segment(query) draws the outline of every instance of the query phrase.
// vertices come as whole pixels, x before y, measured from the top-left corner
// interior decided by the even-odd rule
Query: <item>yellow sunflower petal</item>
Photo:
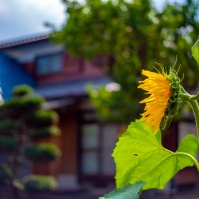
[[[144,70],[143,69],[142,74],[148,77],[143,81],[139,81],[140,85],[137,87],[146,91],[150,96],[141,101],[140,103],[146,103],[145,110],[144,108],[145,112],[142,115],[141,121],[142,120],[144,120],[148,126],[152,126],[153,128],[154,133],[157,133],[162,119],[164,116],[166,108],[167,110],[169,100],[171,95],[169,81],[161,74]]]

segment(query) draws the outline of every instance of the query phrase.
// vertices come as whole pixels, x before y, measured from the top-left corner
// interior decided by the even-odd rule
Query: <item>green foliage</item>
[[[53,161],[61,155],[60,149],[56,146],[52,144],[43,144],[30,146],[31,141],[30,138],[35,139],[41,137],[54,136],[58,136],[60,132],[59,128],[55,126],[58,122],[59,116],[53,111],[46,111],[42,109],[42,106],[45,101],[43,97],[37,95],[33,92],[33,88],[25,85],[21,85],[23,86],[18,86],[13,89],[13,96],[8,100],[3,103],[0,107],[0,152],[6,153],[5,160],[4,162],[10,166],[11,171],[6,168],[8,167],[0,167],[0,185],[5,183],[13,187],[14,198],[20,198],[17,189],[25,189],[20,180],[18,180],[19,176],[18,172],[19,170],[21,157],[26,156],[29,160],[33,162],[46,163]],[[56,188],[57,184],[54,178],[49,177],[37,176],[28,176],[24,181],[26,191],[38,191],[53,190]]]
[[[58,184],[55,178],[50,176],[34,175],[30,175],[25,177],[22,182],[24,186],[26,191],[28,192],[32,192],[47,191],[51,191],[56,189]]]
[[[174,4],[167,4],[159,13],[153,5],[151,0],[140,0],[128,1],[124,0],[108,1],[99,0],[73,1],[63,0],[67,6],[67,20],[65,25],[61,31],[52,34],[52,39],[57,42],[64,44],[68,52],[75,56],[82,56],[88,59],[110,76],[114,82],[119,83],[120,89],[116,91],[111,91],[105,86],[98,89],[92,88],[88,88],[90,97],[101,119],[108,121],[127,123],[137,118],[141,109],[138,103],[143,97],[137,89],[141,69],[156,70],[153,68],[155,62],[161,63],[167,70],[176,62],[176,56],[181,66],[179,74],[180,79],[183,79],[179,88],[182,89],[181,85],[185,88],[193,89],[198,88],[199,84],[198,77],[199,69],[196,63],[192,58],[190,49],[194,43],[198,38],[199,32],[199,22],[197,19],[198,8],[199,2],[194,0],[186,0],[181,4],[177,2]],[[198,148],[198,139],[193,135],[188,135],[181,142],[178,149],[175,153],[168,150],[162,146],[160,132],[155,136],[150,128],[147,128],[144,123],[140,121],[132,123],[117,144],[113,154],[116,165],[116,183],[118,188],[140,181],[145,181],[144,189],[156,188],[163,189],[167,182],[180,170],[186,167],[195,165],[199,170],[198,161],[195,159]],[[189,94],[186,101],[189,101],[194,111],[197,124],[197,129],[199,133],[199,110],[197,102],[199,98],[199,94],[192,96],[192,102]],[[198,53],[199,55],[198,43],[192,49],[193,56],[199,64]],[[180,100],[184,102],[185,96],[181,96]],[[119,193],[115,193],[116,198]]]
[[[44,99],[42,97],[38,96],[24,96],[19,99],[18,97],[14,97],[11,99],[5,102],[2,106],[3,109],[13,114],[21,116],[20,115],[22,114],[33,111],[37,109],[41,106],[42,103],[44,103]]]
[[[42,104],[46,101],[42,98],[44,97],[33,95],[35,96],[30,96],[23,99],[21,99],[22,107],[20,108],[31,111],[32,110],[34,110],[40,108],[41,104]]]
[[[49,126],[51,127],[46,127],[39,129],[35,129],[29,132],[29,136],[31,139],[35,139],[44,137],[59,136],[60,134],[60,129],[58,127],[54,126]]]
[[[196,158],[198,147],[198,142],[197,138],[193,135],[188,135],[182,140],[178,149],[175,153],[168,150],[163,147],[159,142],[156,137],[153,133],[152,129],[146,126],[144,122],[138,120],[130,124],[127,130],[119,140],[114,151],[113,155],[116,165],[116,184],[118,188],[125,186],[129,184],[133,184],[138,181],[142,181],[146,182],[146,183],[143,189],[149,189],[154,188],[163,189],[168,181],[180,170],[186,167],[196,165],[197,168],[199,168]]]
[[[8,184],[11,179],[12,173],[9,167],[5,164],[0,164],[0,185],[4,185]]]
[[[16,138],[12,137],[0,136],[0,150],[11,152],[15,151],[18,146],[18,140]]]
[[[199,42],[198,40],[192,48],[192,54],[196,61],[197,61],[197,62],[199,66]]]
[[[49,110],[40,110],[35,112],[31,115],[28,115],[25,119],[25,123],[26,121],[27,125],[34,127],[46,127],[51,125],[55,125],[57,124],[59,120],[59,116],[58,115],[55,111]]]
[[[12,93],[14,97],[21,97],[28,94],[32,94],[33,92],[33,88],[27,85],[19,85],[15,87],[14,86]]]
[[[97,111],[100,121],[105,122],[113,122],[117,121],[118,122],[125,123],[130,120],[133,116],[134,115],[139,115],[140,110],[139,109],[135,109],[136,104],[134,103],[137,101],[132,101],[131,96],[133,93],[125,88],[120,88],[120,86],[116,84],[115,86],[116,88],[118,86],[117,90],[113,91],[109,90],[109,85],[105,86],[102,86],[97,89],[94,89],[91,85],[87,86],[87,90],[89,94],[92,103],[97,107]],[[139,96],[139,92],[137,96],[138,98]],[[128,111],[125,110],[128,109]],[[121,89],[123,90],[118,90]]]
[[[138,199],[140,195],[143,185],[144,187],[145,182],[139,181],[141,182],[136,182],[135,184],[126,186],[119,189],[117,189],[108,194],[107,194],[102,198],[98,198],[101,199]]]
[[[9,119],[3,119],[5,120],[0,120],[0,135],[5,135],[12,134],[13,130],[14,127],[15,129],[16,125],[16,121]]]
[[[53,33],[51,37],[53,41],[63,44],[69,53],[75,56],[82,56],[88,59],[103,70],[108,75],[121,87],[119,91],[111,93],[104,88],[100,88],[97,92],[97,97],[89,92],[91,98],[101,119],[115,122],[128,123],[138,117],[142,109],[138,103],[142,98],[143,94],[137,89],[141,69],[150,69],[154,70],[154,62],[162,63],[167,69],[176,61],[176,55],[181,65],[180,78],[185,74],[182,84],[186,87],[193,88],[199,86],[199,82],[195,74],[199,72],[199,69],[191,56],[190,48],[198,38],[199,32],[199,23],[196,19],[198,7],[198,2],[194,0],[188,0],[183,3],[169,4],[164,7],[159,13],[153,5],[151,0],[140,0],[128,1],[124,0],[108,1],[99,0],[73,1],[65,1],[67,6],[66,12],[67,16],[67,20],[61,31]]]
[[[45,144],[41,144],[29,146],[25,149],[24,153],[25,157],[31,161],[36,162],[43,162],[41,163],[49,162],[53,161],[59,157],[60,157],[61,153],[60,149],[55,145],[50,143],[47,144],[43,143]]]

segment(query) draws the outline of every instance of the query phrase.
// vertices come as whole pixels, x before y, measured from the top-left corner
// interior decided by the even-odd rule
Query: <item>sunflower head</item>
[[[174,71],[174,67],[171,67],[169,73],[166,73],[163,67],[161,66],[162,71],[157,73],[155,72],[151,72],[146,70],[142,70],[142,74],[148,77],[143,81],[139,81],[140,85],[137,87],[146,90],[148,95],[150,96],[143,100],[139,103],[144,103],[146,104],[144,109],[145,111],[142,115],[142,116],[141,120],[145,121],[145,123],[153,128],[154,133],[157,133],[160,127],[165,128],[167,124],[171,122],[172,118],[177,114],[177,111],[179,107],[179,104],[181,104],[181,101],[179,97],[180,87],[180,79],[177,75],[178,72]]]

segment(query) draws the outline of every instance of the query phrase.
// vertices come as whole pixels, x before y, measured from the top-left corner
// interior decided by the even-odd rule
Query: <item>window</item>
[[[98,157],[99,139],[99,127],[95,124],[87,124],[82,126],[82,147],[83,151],[82,158],[82,172],[85,174],[94,174],[98,173]]]
[[[63,54],[61,53],[56,53],[58,54],[53,54],[49,55],[41,56],[36,59],[36,74],[40,76],[45,75],[53,74],[56,73],[61,72],[62,67],[63,63]]]
[[[115,167],[113,159],[111,156],[114,147],[117,140],[118,127],[115,125],[100,125],[96,123],[91,123],[89,124],[84,124],[82,127],[82,165],[81,170],[82,174],[87,175],[96,175],[100,174],[105,175],[114,175],[115,169]]]

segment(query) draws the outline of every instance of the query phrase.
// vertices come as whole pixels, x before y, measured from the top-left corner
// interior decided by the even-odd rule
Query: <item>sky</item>
[[[26,36],[33,36],[37,34],[41,34],[50,32],[50,28],[44,26],[44,22],[49,22],[55,25],[56,29],[60,29],[66,20],[65,11],[65,7],[61,0],[0,0],[0,43],[3,43],[7,41],[13,40],[17,38],[22,38]],[[152,0],[159,10],[166,2],[181,1],[181,2],[184,0]]]
[[[45,27],[43,23],[48,22],[55,24],[56,28],[60,29],[65,20],[65,7],[61,0],[0,0],[0,42],[25,36],[32,35],[40,33],[46,33],[50,31],[50,28]]]

